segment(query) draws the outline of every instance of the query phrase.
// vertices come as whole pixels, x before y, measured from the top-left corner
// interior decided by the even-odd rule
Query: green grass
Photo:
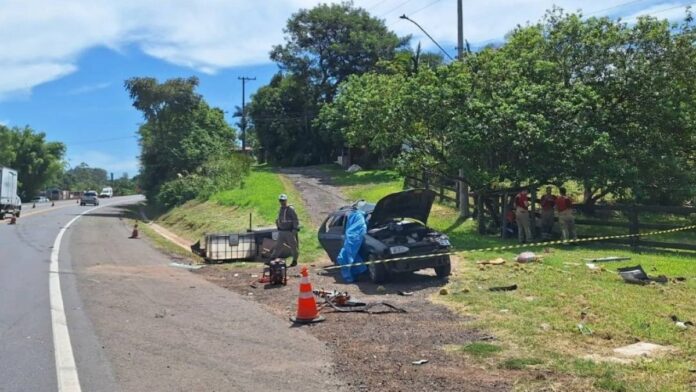
[[[218,232],[242,232],[249,228],[250,213],[253,227],[265,227],[274,226],[279,206],[277,199],[279,194],[286,193],[297,212],[302,228],[299,234],[301,262],[310,262],[316,259],[322,252],[316,237],[316,228],[312,226],[299,194],[290,182],[268,168],[255,166],[240,188],[220,192],[213,195],[206,201],[190,201],[161,215],[157,221],[177,234],[194,242],[202,237],[205,233]]]
[[[461,347],[460,351],[468,354],[475,357],[479,358],[483,358],[490,357],[502,351],[502,348],[499,346],[487,343],[479,342],[474,342]]]
[[[476,318],[468,327],[484,330],[498,337],[499,344],[475,343],[456,349],[479,360],[489,366],[522,371],[531,366],[543,368],[557,375],[546,383],[533,380],[533,375],[519,385],[523,388],[533,384],[532,390],[547,388],[548,384],[562,380],[563,390],[578,391],[684,391],[695,379],[689,369],[696,368],[696,330],[680,331],[668,317],[674,314],[685,320],[696,320],[696,253],[646,250],[639,254],[631,253],[627,248],[610,245],[593,244],[580,246],[560,246],[549,248],[550,253],[544,253],[542,248],[531,249],[544,256],[543,263],[519,265],[513,261],[518,250],[466,254],[461,259],[449,286],[451,295],[436,298],[461,313]],[[481,236],[476,233],[476,221],[458,219],[458,212],[449,205],[434,204],[428,225],[448,234],[455,249],[463,250],[517,243],[514,239],[504,241],[495,236]],[[372,201],[402,189],[403,183],[400,177],[372,174],[369,170],[352,174],[329,168],[350,199],[362,198]],[[610,356],[614,348],[639,341],[675,346],[680,354],[629,365],[598,362],[582,359],[589,355]],[[686,276],[687,282],[663,285],[635,286],[624,283],[615,272],[616,268],[641,264],[649,275]],[[601,264],[605,271],[591,272],[582,259],[626,255],[632,260]],[[508,261],[505,265],[479,268],[474,261],[502,257]],[[694,231],[653,237],[665,241],[694,239]],[[582,335],[577,328],[582,312],[588,313],[583,323],[595,331],[591,336]],[[517,284],[519,288],[511,292],[489,292],[488,287]],[[617,228],[617,234],[627,234],[627,229]],[[646,221],[656,222],[656,217],[646,217]]]

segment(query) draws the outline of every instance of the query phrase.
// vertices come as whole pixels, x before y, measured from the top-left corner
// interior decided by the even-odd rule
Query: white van
[[[113,197],[113,189],[110,187],[107,187],[103,188],[99,196],[101,198],[109,198]]]

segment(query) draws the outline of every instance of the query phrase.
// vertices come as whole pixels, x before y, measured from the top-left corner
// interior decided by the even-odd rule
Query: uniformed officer
[[[292,260],[291,267],[296,266],[298,257],[298,240],[297,235],[299,228],[299,221],[294,208],[287,203],[288,198],[286,194],[281,194],[279,197],[280,208],[276,222],[278,232],[278,238],[276,246],[273,251],[272,258],[275,259],[284,253],[284,249],[286,248],[291,252]]]

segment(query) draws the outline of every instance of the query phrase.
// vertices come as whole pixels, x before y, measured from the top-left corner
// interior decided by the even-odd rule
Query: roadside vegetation
[[[592,244],[580,246],[558,246],[532,249],[544,258],[542,263],[520,264],[513,261],[519,251],[480,252],[462,255],[448,287],[450,295],[434,297],[434,301],[444,303],[463,315],[475,317],[470,326],[490,333],[497,338],[492,341],[480,342],[447,348],[468,357],[489,369],[501,368],[527,372],[517,386],[520,390],[534,390],[550,385],[563,386],[562,390],[646,391],[650,390],[683,391],[693,382],[693,365],[696,360],[696,336],[694,329],[682,330],[669,318],[673,314],[681,320],[696,320],[696,304],[692,299],[696,289],[696,252],[645,251],[637,255],[622,247]],[[379,170],[348,173],[335,166],[323,166],[350,199],[364,199],[375,202],[380,198],[403,188],[403,179],[394,172]],[[503,241],[496,236],[478,235],[474,220],[461,221],[454,207],[435,203],[428,225],[448,234],[456,250],[515,244],[514,240]],[[675,347],[677,351],[662,358],[636,361],[632,364],[615,363],[613,348],[643,341]],[[671,279],[666,285],[635,286],[624,283],[616,272],[617,268],[641,264],[650,276],[665,275]],[[585,259],[598,258],[608,256],[631,257],[629,261],[598,264],[598,270],[587,268]],[[476,261],[500,258],[507,260],[502,266],[479,266]],[[489,287],[517,285],[519,289],[509,292],[490,292]],[[686,232],[679,235],[696,240],[696,232]],[[540,380],[533,380],[539,372],[551,375]],[[586,326],[585,335],[579,330],[578,324]]]

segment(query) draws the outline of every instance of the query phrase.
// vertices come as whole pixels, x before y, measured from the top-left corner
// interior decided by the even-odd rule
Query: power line
[[[619,8],[621,8],[634,4],[646,1],[647,0],[633,0],[635,1],[631,1],[602,9],[590,12],[584,15],[592,15]]]
[[[413,0],[407,0],[394,7],[388,11],[382,14],[380,17],[384,17],[389,14],[407,4]]]
[[[432,2],[419,9],[416,10],[410,13],[411,16],[426,9],[435,4],[443,0],[436,0]]]

